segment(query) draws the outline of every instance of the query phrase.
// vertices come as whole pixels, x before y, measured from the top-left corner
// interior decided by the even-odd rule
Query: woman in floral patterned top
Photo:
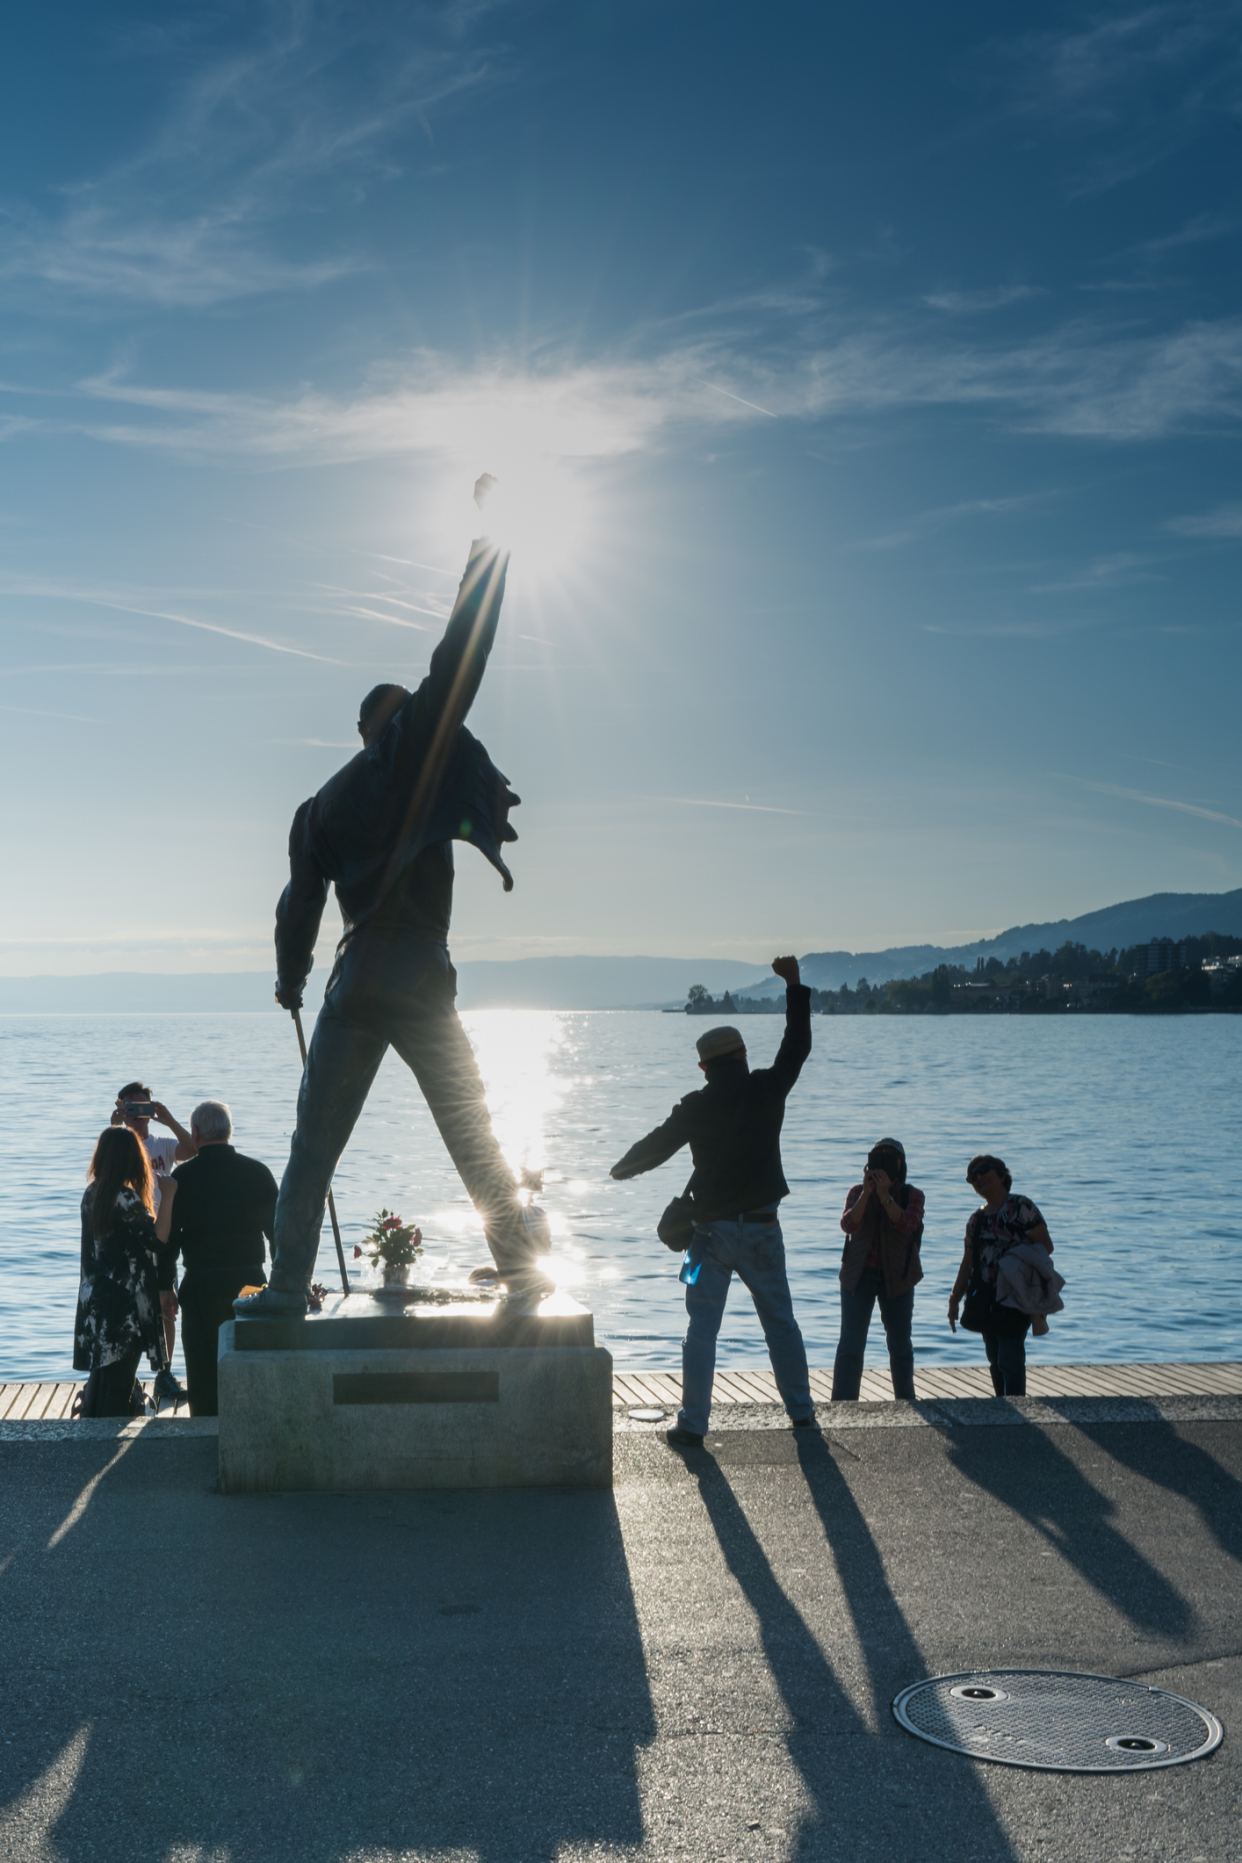
[[[82,1205],[81,1280],[75,1329],[74,1370],[90,1372],[80,1413],[86,1418],[130,1415],[138,1364],[144,1351],[156,1373],[169,1364],[157,1278],[158,1246],[168,1241],[176,1190],[175,1179],[165,1185],[158,1218],[153,1215],[153,1179],[149,1159],[135,1135],[124,1126],[109,1126],[97,1140]]]
[[[961,1299],[968,1289],[980,1296],[986,1311],[981,1330],[994,1390],[998,1396],[1026,1395],[1025,1337],[1031,1316],[996,1302],[997,1263],[1015,1245],[1026,1242],[1041,1244],[1051,1253],[1053,1244],[1040,1210],[1029,1198],[1012,1195],[1012,1176],[1001,1159],[987,1153],[973,1157],[966,1170],[967,1181],[986,1202],[968,1218],[964,1253],[949,1301],[948,1316],[951,1330],[956,1331]]]

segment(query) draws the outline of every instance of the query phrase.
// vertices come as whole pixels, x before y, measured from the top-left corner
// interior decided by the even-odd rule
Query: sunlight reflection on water
[[[978,1362],[978,1341],[946,1331],[943,1309],[973,1199],[961,1176],[966,1157],[979,1148],[999,1151],[1048,1218],[1070,1286],[1049,1338],[1034,1349],[1044,1361],[1242,1357],[1242,1253],[1229,1174],[1201,1164],[1237,1156],[1242,1129],[1242,1018],[1050,1020],[953,1018],[816,1019],[815,1050],[789,1103],[783,1150],[791,1194],[782,1213],[793,1290],[812,1364],[830,1365],[838,1323],[839,1210],[868,1145],[884,1131],[901,1136],[928,1201],[924,1283],[916,1299],[915,1348],[922,1362]],[[283,1168],[300,1071],[287,1017],[272,1015],[0,1017],[0,1103],[9,1111],[0,1133],[0,1376],[67,1376],[78,1257],[77,1208],[90,1149],[122,1080],[144,1077],[182,1119],[200,1098],[219,1095],[232,1105],[239,1147]],[[501,1145],[514,1170],[543,1171],[555,1279],[593,1307],[598,1335],[622,1365],[675,1365],[684,1320],[676,1261],[654,1237],[655,1219],[689,1174],[686,1153],[647,1177],[615,1185],[607,1167],[700,1081],[686,1019],[646,1012],[517,1011],[467,1013]],[[457,1278],[489,1260],[481,1231],[410,1073],[389,1054],[334,1182],[347,1255],[381,1204],[422,1225],[427,1245],[423,1269],[431,1279]],[[764,1356],[763,1342],[746,1294],[735,1285],[721,1337],[721,1362]],[[756,1063],[776,1052],[782,1025],[770,1017],[747,1026]],[[337,1284],[330,1228],[325,1228],[316,1276]],[[877,1321],[867,1362],[884,1362]],[[21,1109],[37,1107],[37,1130]]]

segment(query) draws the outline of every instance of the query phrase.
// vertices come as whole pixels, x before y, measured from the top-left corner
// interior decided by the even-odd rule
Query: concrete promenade
[[[42,1863],[372,1863],[372,1859],[600,1860],[843,1859],[1237,1862],[1242,1856],[1242,1397],[1221,1394],[845,1405],[824,1410],[824,1437],[796,1438],[769,1404],[721,1406],[704,1450],[680,1456],[619,1409],[615,1490],[219,1496],[211,1423],[156,1419],[136,1425],[11,1420],[0,1426],[0,1859]],[[901,1686],[931,1672],[1020,1665],[1138,1676],[1201,1701],[1224,1721],[1225,1745],[1207,1761],[1126,1778],[1029,1773],[969,1760],[918,1742],[894,1725],[888,1706]]]

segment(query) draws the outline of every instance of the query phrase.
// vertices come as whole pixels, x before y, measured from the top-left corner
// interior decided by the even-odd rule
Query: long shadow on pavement
[[[519,1491],[221,1497],[213,1493],[215,1442],[138,1444],[110,1469],[68,1531],[55,1535],[115,1452],[115,1444],[0,1445],[0,1547],[15,1554],[0,1580],[0,1672],[5,1678],[6,1745],[0,1743],[0,1808],[23,1837],[15,1854],[124,1858],[129,1863],[223,1852],[231,1863],[332,1863],[357,1849],[473,1853],[486,1863],[552,1858],[569,1847],[636,1847],[643,1840],[636,1751],[654,1732],[645,1661],[614,1500],[610,1492]]]
[[[1115,1461],[1141,1477],[1185,1499],[1194,1507],[1224,1553],[1242,1563],[1242,1482],[1209,1452],[1180,1433],[1181,1426],[1164,1420],[1153,1407],[1153,1420],[1137,1427],[1133,1424],[1086,1423],[1075,1417],[1075,1428]]]
[[[1096,1488],[1046,1431],[1022,1422],[1000,1427],[952,1426],[935,1421],[934,1407],[928,1407],[935,1427],[941,1430],[953,1466],[964,1477],[1038,1532],[1082,1578],[1133,1624],[1147,1633],[1174,1639],[1186,1639],[1195,1629],[1196,1615],[1186,1597],[1118,1530],[1113,1502]]]
[[[802,1825],[796,1855],[807,1863],[823,1858],[875,1859],[916,1854],[923,1861],[985,1857],[992,1863],[1006,1863],[1015,1856],[973,1768],[903,1734],[889,1716],[889,1702],[902,1684],[922,1678],[927,1669],[884,1574],[878,1548],[826,1444],[819,1437],[797,1444],[798,1460],[836,1562],[849,1609],[863,1647],[877,1711],[878,1733],[862,1719],[807,1621],[781,1585],[724,1470],[706,1449],[685,1455],[727,1564],[755,1614],[769,1670],[793,1723],[785,1741],[818,1814]],[[928,1820],[928,1785],[935,1787],[936,1818]]]

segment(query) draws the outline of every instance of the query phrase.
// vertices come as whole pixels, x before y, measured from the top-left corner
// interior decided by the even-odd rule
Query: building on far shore
[[[1146,974],[1150,976],[1184,968],[1186,963],[1186,946],[1166,939],[1153,939],[1148,946],[1146,965]]]

